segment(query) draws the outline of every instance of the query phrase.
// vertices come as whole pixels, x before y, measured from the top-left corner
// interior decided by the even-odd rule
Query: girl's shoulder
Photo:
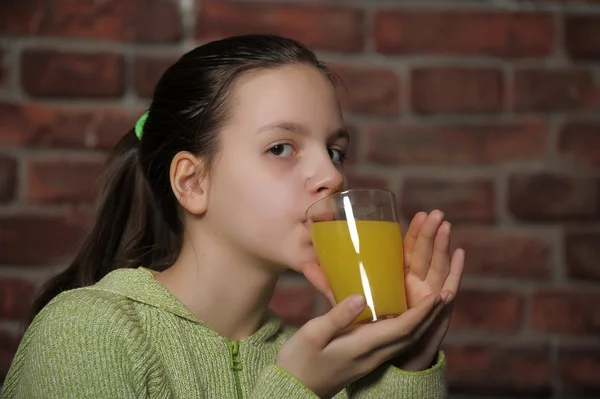
[[[104,331],[109,333],[110,329],[106,326],[119,326],[123,327],[127,325],[131,328],[135,328],[136,322],[139,318],[133,302],[128,297],[105,291],[86,287],[66,291],[58,295],[39,312],[28,329],[45,335],[55,330],[68,331],[76,333]]]
[[[64,333],[70,332],[74,334],[100,331],[103,335],[113,333],[116,326],[120,331],[131,330],[138,330],[142,327],[139,307],[134,299],[124,289],[120,290],[114,282],[119,280],[123,277],[129,276],[128,283],[133,283],[134,279],[131,275],[136,275],[143,280],[146,273],[136,269],[117,270],[110,273],[94,285],[64,291],[51,300],[36,316],[29,327],[26,335],[39,334],[50,334],[54,331],[60,330]]]
[[[139,269],[118,269],[108,274],[97,283],[89,286],[64,291],[51,300],[39,313],[31,325],[38,323],[66,322],[79,324],[88,321],[95,324],[103,321],[135,319],[137,314],[135,294],[139,291],[144,291],[145,287],[140,287],[140,282],[149,278],[146,272]]]
[[[81,387],[86,385],[89,393],[110,389],[121,394],[110,397],[121,396],[130,386],[129,381],[138,378],[142,379],[150,366],[156,362],[145,333],[141,315],[134,301],[122,295],[92,286],[66,291],[58,295],[39,312],[23,336],[7,377],[7,397],[40,397],[42,392],[53,397],[65,397],[62,393],[69,392],[66,396],[89,397],[81,393]],[[126,397],[142,397],[137,393],[130,393]]]

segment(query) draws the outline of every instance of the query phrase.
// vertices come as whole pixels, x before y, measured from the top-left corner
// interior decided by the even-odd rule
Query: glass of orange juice
[[[396,216],[396,199],[393,191],[378,189],[350,189],[319,200],[308,208],[306,215],[311,238],[320,264],[329,280],[335,299],[338,303],[350,295],[357,293],[365,295],[367,306],[353,324],[370,322],[397,316],[407,310],[404,280],[403,247],[401,228]]]

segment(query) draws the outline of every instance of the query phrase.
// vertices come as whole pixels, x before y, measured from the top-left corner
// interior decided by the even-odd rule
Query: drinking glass
[[[404,312],[407,308],[404,279],[403,245],[401,228],[396,216],[396,197],[392,191],[379,189],[351,189],[321,199],[308,208],[306,215],[310,235],[320,264],[329,280],[336,303],[355,293],[362,294],[366,299],[367,306],[353,324],[366,323],[397,316]]]

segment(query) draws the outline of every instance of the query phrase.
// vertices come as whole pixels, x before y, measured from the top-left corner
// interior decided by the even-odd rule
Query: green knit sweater
[[[275,315],[253,335],[239,341],[233,341],[221,336],[199,320],[144,269],[117,269],[92,286],[62,293],[41,311],[26,332],[8,374],[0,397],[4,399],[21,398],[96,398],[224,398],[281,399],[285,398],[316,399],[316,395],[294,377],[274,364],[279,348],[294,333],[293,329],[284,326]],[[446,397],[444,356],[442,352],[431,369],[419,373],[407,372],[391,367],[383,367],[344,389],[334,398],[405,398],[426,399]]]

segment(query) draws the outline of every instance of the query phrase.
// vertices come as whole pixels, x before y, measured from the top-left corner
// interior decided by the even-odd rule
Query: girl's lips
[[[331,211],[322,211],[322,212],[315,214],[310,215],[309,218],[311,222],[316,222],[331,221],[335,220],[335,212]]]
[[[307,243],[311,245],[312,247],[312,239],[310,235],[310,230],[307,221],[303,221],[303,225],[305,229],[306,233]]]

